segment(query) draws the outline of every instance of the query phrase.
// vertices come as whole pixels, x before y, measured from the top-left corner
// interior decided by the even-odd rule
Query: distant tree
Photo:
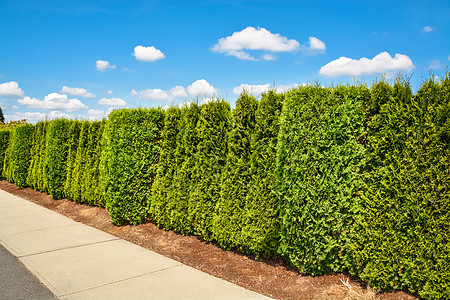
[[[5,120],[2,109],[0,106],[0,123],[3,123],[4,125],[5,121]]]

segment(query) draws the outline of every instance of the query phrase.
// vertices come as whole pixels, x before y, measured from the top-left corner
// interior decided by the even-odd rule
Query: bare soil
[[[165,231],[159,228],[153,223],[148,223],[136,226],[115,226],[111,221],[106,209],[77,204],[67,199],[55,200],[48,195],[29,188],[18,190],[16,186],[6,181],[0,181],[0,189],[18,196],[66,216],[76,221],[93,227],[123,239],[207,273],[254,291],[276,299],[312,299],[316,300],[329,299],[386,299],[393,300],[418,299],[407,293],[400,291],[388,293],[376,293],[359,280],[346,274],[337,274],[318,276],[310,276],[299,274],[280,258],[256,260],[252,257],[235,251],[225,251],[213,243],[206,242],[197,236],[184,236],[171,231]]]

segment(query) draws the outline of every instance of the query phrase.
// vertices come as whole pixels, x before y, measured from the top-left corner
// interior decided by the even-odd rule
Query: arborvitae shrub
[[[412,97],[408,82],[398,80],[394,86],[389,86],[391,96],[380,108],[379,113],[373,117],[369,124],[368,150],[369,154],[368,167],[364,177],[366,183],[362,199],[362,213],[359,223],[361,227],[357,237],[356,254],[361,278],[377,289],[408,289],[426,299],[450,299],[450,188],[450,78],[448,72],[445,78],[438,84],[432,78],[422,85],[416,96]],[[379,85],[387,85],[383,82],[375,85],[372,89],[372,94],[377,92]]]
[[[238,246],[242,244],[241,234],[243,222],[243,209],[245,205],[250,175],[251,138],[254,134],[255,124],[255,116],[258,106],[258,102],[254,97],[244,91],[236,101],[236,107],[233,111],[233,125],[228,135],[227,148],[227,155],[226,166],[222,172],[221,187],[221,196],[218,201],[215,210],[213,222],[213,231],[214,237],[221,246],[227,249]]]
[[[75,202],[80,203],[85,203],[85,189],[83,185],[84,181],[85,171],[85,167],[87,160],[87,152],[89,137],[89,133],[90,121],[82,121],[78,140],[77,152],[76,152],[73,170],[71,190],[72,198]]]
[[[44,181],[47,188],[47,192],[55,199],[62,199],[65,195],[64,190],[64,186],[67,176],[67,160],[69,145],[68,146],[69,136],[69,128],[73,121],[71,121],[64,119],[55,119],[57,120],[50,121],[48,127],[46,135],[46,142],[44,164]]]
[[[149,210],[152,200],[151,189],[156,173],[160,150],[160,132],[163,126],[164,114],[161,109],[122,109],[111,112],[103,133],[103,150],[101,156],[101,175],[107,209],[113,222],[117,225],[143,223],[149,219]]]
[[[178,107],[172,106],[165,112],[164,126],[161,135],[161,149],[157,172],[152,188],[153,188],[153,200],[150,209],[150,213],[152,218],[160,228],[171,229],[170,217],[171,213],[166,204],[170,201],[169,196],[170,191],[173,189],[174,181],[174,173],[176,170],[175,156],[181,116],[181,111]]]
[[[249,171],[251,178],[248,189],[245,205],[243,211],[241,248],[247,252],[259,256],[263,254],[270,256],[277,252],[279,241],[279,210],[278,198],[275,193],[276,183],[275,171],[276,167],[277,140],[279,128],[279,122],[284,96],[283,94],[276,94],[273,90],[262,95],[262,97],[256,115],[256,122],[255,133],[252,139],[252,152]]]
[[[207,240],[212,240],[212,222],[214,210],[217,202],[220,197],[221,178],[221,174],[226,162],[227,146],[227,136],[231,123],[231,116],[230,105],[223,100],[215,100],[201,106],[201,112],[196,129],[196,134],[198,139],[197,150],[195,157],[195,165],[192,171],[192,184],[190,193],[189,208],[189,216],[192,226],[193,233],[201,236]]]
[[[27,184],[34,189],[40,191],[45,191],[44,178],[44,165],[43,165],[45,154],[46,137],[46,133],[48,125],[48,121],[39,121],[35,126],[32,142],[31,155],[31,160],[27,178]]]
[[[28,169],[30,165],[31,157],[31,150],[33,139],[33,135],[35,126],[30,124],[22,124],[17,126],[14,130],[13,140],[11,142],[11,154],[9,162],[11,165],[10,173],[11,177],[10,177],[9,181],[15,183],[19,189],[22,188],[27,187],[26,181],[28,173]]]
[[[76,156],[78,147],[80,131],[81,131],[81,127],[83,123],[80,121],[76,120],[72,122],[72,123],[69,129],[68,151],[67,164],[67,174],[65,184],[65,196],[69,199],[74,200],[75,191],[76,187],[74,185],[74,180],[77,175],[74,171],[76,164]]]
[[[193,169],[196,164],[196,156],[198,140],[196,129],[197,122],[200,114],[200,107],[195,102],[182,108],[182,117],[177,142],[177,146],[175,156],[176,170],[174,174],[174,187],[169,191],[167,207],[171,214],[170,218],[171,222],[171,226],[174,230],[183,234],[191,233],[192,229],[192,223],[189,217],[189,199],[193,184],[192,175]]]
[[[102,151],[101,140],[105,121],[93,121],[89,127],[89,138],[87,146],[86,157],[83,180],[84,191],[83,195],[84,197],[84,201],[90,205],[104,207],[103,189],[101,185],[99,165]]]
[[[4,164],[6,153],[9,143],[11,132],[11,130],[7,129],[0,129],[0,180],[5,179],[5,177],[3,175]]]
[[[354,218],[358,210],[358,191],[362,185],[360,175],[364,162],[364,148],[359,139],[365,136],[363,104],[368,96],[367,87],[350,87],[323,88],[316,86],[298,88],[287,93],[282,111],[277,154],[277,189],[280,199],[280,253],[295,267],[301,272],[315,275],[346,270],[352,264],[352,255],[350,251],[352,240],[349,235],[354,225]]]
[[[10,163],[13,145],[14,135],[15,135],[15,131],[16,130],[12,129],[10,131],[8,145],[5,152],[4,157],[3,166],[3,170],[2,174],[5,179],[10,182],[12,182],[12,164]]]

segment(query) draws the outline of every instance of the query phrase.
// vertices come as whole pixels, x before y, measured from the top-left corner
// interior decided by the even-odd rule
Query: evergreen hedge
[[[0,180],[5,179],[5,177],[3,173],[5,158],[10,139],[11,131],[10,129],[0,129]]]
[[[255,117],[256,121],[255,133],[252,139],[252,153],[250,159],[250,164],[249,171],[251,178],[248,186],[248,190],[243,211],[242,222],[242,229],[241,248],[246,252],[258,256],[262,255],[271,256],[275,254],[278,248],[279,242],[279,223],[278,219],[279,215],[278,211],[279,207],[278,198],[275,193],[276,185],[276,179],[275,175],[276,165],[277,141],[280,124],[279,119],[281,112],[284,98],[284,94],[278,94],[272,91],[263,94]]]
[[[83,191],[84,202],[90,205],[103,207],[105,206],[103,194],[103,190],[100,175],[100,161],[102,150],[101,142],[105,121],[95,121],[90,124],[88,133],[89,137],[87,145],[86,156],[86,160],[83,179]]]
[[[352,254],[350,250],[352,239],[349,233],[353,231],[354,219],[359,207],[358,192],[362,184],[360,174],[364,165],[364,148],[360,141],[365,135],[365,116],[363,110],[363,104],[368,96],[368,90],[363,86],[327,88],[316,86],[298,88],[287,93],[282,111],[280,129],[278,140],[277,167],[277,189],[280,199],[280,253],[295,267],[301,272],[315,275],[346,270],[352,266]]]
[[[46,137],[46,133],[48,126],[48,121],[39,121],[35,126],[35,128],[32,141],[33,141],[31,151],[31,160],[27,178],[27,184],[34,189],[43,192],[47,189],[44,183],[44,161],[45,155]]]
[[[196,128],[196,134],[198,139],[197,150],[195,154],[195,165],[192,170],[192,184],[190,192],[189,207],[189,216],[192,226],[192,232],[203,237],[206,240],[213,240],[212,223],[213,215],[217,201],[220,197],[221,179],[221,174],[226,162],[227,148],[227,133],[231,125],[231,111],[229,103],[222,100],[215,100],[201,106],[201,113]]]
[[[12,182],[12,164],[10,163],[11,159],[13,143],[15,133],[15,129],[10,129],[9,132],[9,138],[5,152],[4,157],[2,174],[4,179],[11,182]]]
[[[11,177],[6,179],[16,184],[19,189],[23,188],[28,186],[26,181],[28,173],[28,169],[30,165],[31,157],[31,150],[34,130],[35,126],[31,124],[20,124],[14,129],[14,133],[13,138],[11,142],[11,151],[9,161],[10,166],[11,164],[9,176]]]
[[[361,278],[377,289],[408,289],[426,299],[450,299],[450,188],[450,79],[448,71],[446,77],[438,83],[431,79],[424,83],[414,97],[408,83],[398,79],[394,86],[381,82],[372,88],[372,98],[384,98],[378,114],[374,115],[369,124],[368,150],[369,156],[368,167],[364,177],[365,187],[362,197],[362,209],[355,253],[358,266],[357,271]]]
[[[169,207],[166,207],[170,201],[170,197],[169,195],[174,185],[174,175],[176,168],[175,154],[177,150],[177,138],[179,135],[179,130],[181,115],[181,111],[178,107],[172,106],[165,112],[164,126],[161,135],[161,149],[159,162],[155,180],[152,186],[153,190],[153,200],[150,209],[150,213],[153,220],[155,220],[158,226],[167,230],[172,228],[171,223],[171,212]]]
[[[68,149],[67,164],[67,172],[65,184],[65,196],[69,199],[74,200],[75,198],[77,187],[75,184],[75,179],[78,175],[75,171],[76,163],[76,159],[80,133],[83,122],[82,121],[74,120],[70,126],[69,131]]]
[[[232,127],[228,135],[226,166],[222,172],[221,187],[221,196],[216,204],[212,226],[214,237],[221,246],[226,249],[230,249],[234,247],[238,247],[243,243],[241,235],[243,222],[243,211],[245,204],[250,176],[251,139],[254,134],[256,121],[255,116],[258,106],[258,102],[254,97],[244,91],[236,101],[236,107],[232,112],[233,120]]]
[[[64,186],[67,176],[67,160],[69,147],[68,143],[69,139],[69,129],[73,121],[62,119],[57,119],[49,122],[49,123],[46,135],[46,143],[44,161],[44,184],[46,185],[47,191],[54,199],[62,199],[65,195]]]
[[[200,114],[200,106],[195,103],[189,105],[182,108],[182,115],[179,133],[178,132],[177,146],[175,156],[175,161],[176,169],[173,180],[174,184],[168,195],[169,201],[167,205],[170,214],[171,226],[174,230],[183,234],[187,234],[192,232],[192,223],[189,217],[189,202],[193,184],[192,173],[196,163],[196,158],[198,139],[196,129],[197,124]]]
[[[110,113],[108,121],[105,125],[102,142],[103,148],[100,168],[106,206],[112,220],[117,225],[143,223],[149,219],[149,211],[152,199],[151,189],[157,171],[160,149],[160,136],[165,115],[161,109],[139,109],[127,109],[115,110]]]
[[[72,183],[71,188],[72,200],[78,203],[86,203],[85,194],[85,189],[83,184],[85,180],[85,171],[87,160],[87,152],[89,137],[89,132],[90,122],[88,121],[81,122],[80,131],[78,139],[78,144],[75,157],[75,160],[73,164],[73,168]]]

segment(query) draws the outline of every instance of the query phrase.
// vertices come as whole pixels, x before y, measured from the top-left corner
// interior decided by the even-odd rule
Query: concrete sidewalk
[[[46,286],[60,299],[270,299],[266,297],[205,273],[121,239],[83,224],[74,221],[64,216],[1,190],[0,191],[0,243],[14,255]]]

